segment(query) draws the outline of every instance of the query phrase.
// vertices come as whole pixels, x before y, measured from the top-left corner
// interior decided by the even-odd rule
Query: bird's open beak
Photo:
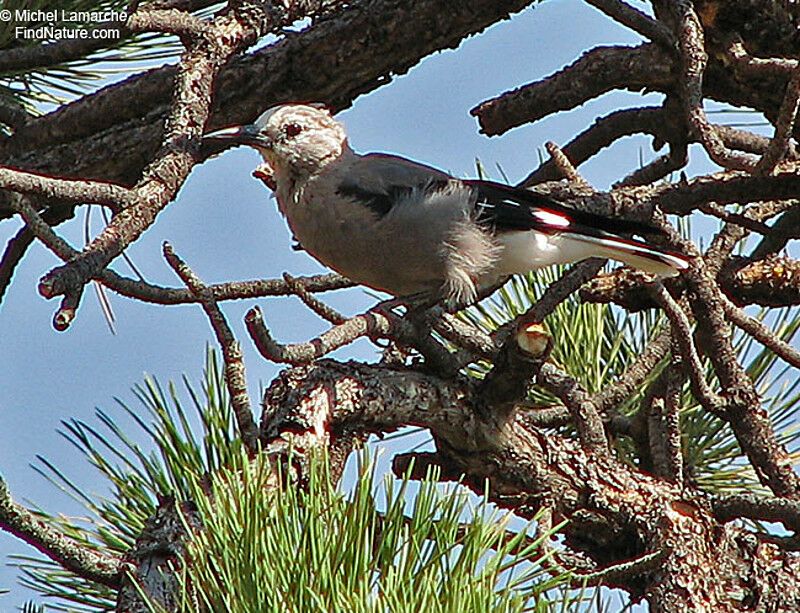
[[[212,140],[227,141],[239,144],[263,148],[271,148],[273,143],[264,135],[260,131],[257,126],[250,124],[249,125],[233,126],[215,131],[208,134],[204,135],[203,140]]]

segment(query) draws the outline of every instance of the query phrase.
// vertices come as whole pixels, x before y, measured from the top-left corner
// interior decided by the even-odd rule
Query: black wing
[[[337,194],[350,198],[366,206],[379,217],[386,216],[396,203],[406,199],[414,192],[422,195],[444,189],[452,178],[448,175],[434,168],[392,155],[375,153],[362,156],[354,163],[348,174],[337,187]]]
[[[371,189],[354,183],[342,182],[337,189],[337,194],[353,199],[370,209],[379,218],[384,217],[397,203],[406,199],[415,191],[425,194],[443,189],[447,184],[446,180],[432,181],[415,188],[397,185],[384,187],[380,190]]]
[[[527,230],[534,229],[547,233],[570,232],[592,236],[625,235],[636,234],[645,236],[664,234],[660,229],[642,222],[606,217],[589,212],[571,208],[551,198],[526,189],[483,180],[466,180],[463,182],[473,188],[475,195],[479,221],[487,224],[499,231]]]

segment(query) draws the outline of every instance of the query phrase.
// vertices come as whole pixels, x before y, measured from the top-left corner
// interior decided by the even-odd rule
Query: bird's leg
[[[419,311],[423,311],[434,306],[440,301],[439,297],[428,292],[420,292],[420,293],[404,296],[400,296],[381,302],[373,308],[387,316],[398,316],[392,311],[401,306],[406,308],[405,317],[413,313]]]
[[[420,338],[428,336],[436,323],[441,317],[444,309],[440,305],[441,299],[436,293],[424,292],[406,296],[402,296],[387,300],[375,306],[373,310],[379,312],[389,318],[396,318],[400,316],[393,310],[401,306],[405,308],[405,313],[401,316],[412,325]]]
[[[436,324],[441,318],[446,309],[438,299],[432,299],[431,294],[426,294],[420,300],[406,303],[407,310],[404,318],[412,324],[420,337],[426,337],[430,335]]]

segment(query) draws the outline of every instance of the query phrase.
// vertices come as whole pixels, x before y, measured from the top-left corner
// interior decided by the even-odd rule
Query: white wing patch
[[[560,214],[551,211],[541,210],[533,210],[532,215],[544,224],[566,228],[571,225],[570,219]]]

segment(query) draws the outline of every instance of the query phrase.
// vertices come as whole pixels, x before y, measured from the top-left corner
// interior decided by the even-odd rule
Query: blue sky
[[[135,433],[135,428],[115,407],[114,396],[136,406],[130,388],[149,372],[165,383],[186,373],[195,382],[201,377],[206,345],[214,339],[206,319],[198,306],[160,307],[110,295],[117,318],[117,336],[110,335],[93,294],[87,291],[73,326],[65,333],[54,332],[50,322],[58,304],[43,300],[35,290],[39,277],[59,262],[48,251],[36,244],[22,262],[0,308],[0,469],[17,500],[28,500],[53,513],[80,514],[82,510],[31,469],[37,454],[45,456],[90,492],[106,488],[58,431],[61,421],[75,417],[95,424],[94,407],[106,407]],[[578,0],[549,0],[464,42],[457,50],[438,53],[383,88],[356,100],[352,108],[341,114],[355,150],[395,152],[463,176],[475,176],[475,158],[480,158],[496,179],[495,164],[499,164],[514,182],[536,167],[545,141],[563,144],[599,117],[622,106],[658,103],[660,96],[613,93],[575,109],[491,139],[480,135],[469,110],[483,100],[542,77],[575,60],[585,50],[598,44],[637,43],[637,37]],[[181,285],[161,256],[161,243],[167,239],[205,282],[240,279],[280,277],[285,270],[294,275],[322,272],[322,267],[304,254],[291,251],[290,236],[267,189],[249,175],[259,160],[256,152],[240,147],[195,168],[176,200],[128,253],[150,282],[176,286]],[[279,341],[294,342],[310,339],[326,327],[296,300],[288,297],[224,304],[223,309],[243,346],[252,399],[257,403],[259,383],[266,385],[279,370],[256,354],[241,322],[245,312],[257,302]],[[632,137],[613,146],[580,170],[595,187],[605,188],[639,164],[640,149],[646,162],[654,157],[647,137]],[[13,590],[0,598],[0,609],[8,610],[23,603],[27,593],[14,585],[15,570],[5,567],[9,554],[33,551],[2,532],[0,542],[0,588]],[[331,304],[353,315],[374,303],[376,299],[359,288],[324,296]],[[365,341],[336,352],[342,358],[374,359],[376,350]],[[82,220],[57,228],[74,245],[82,245]],[[690,174],[709,171],[708,161],[695,148]],[[3,244],[20,226],[5,221],[0,227]],[[113,267],[127,276],[127,266],[118,260]]]

